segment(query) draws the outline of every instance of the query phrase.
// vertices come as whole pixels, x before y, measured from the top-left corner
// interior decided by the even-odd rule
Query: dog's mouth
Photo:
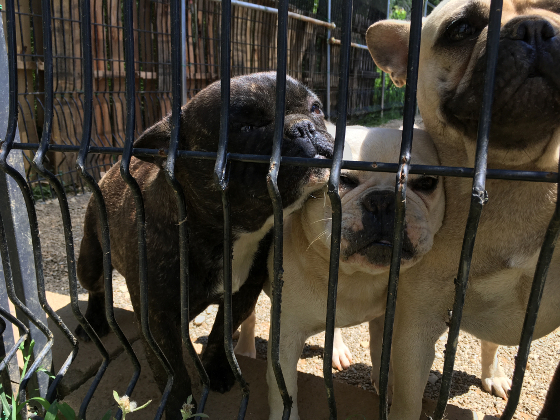
[[[392,238],[385,236],[383,239],[374,235],[369,238],[364,238],[359,235],[351,234],[352,238],[346,238],[350,244],[342,251],[341,260],[346,261],[352,259],[352,256],[361,256],[366,258],[369,263],[379,267],[388,267],[390,266],[393,249],[393,245]],[[405,231],[401,255],[401,263],[412,260],[416,254],[413,245]]]

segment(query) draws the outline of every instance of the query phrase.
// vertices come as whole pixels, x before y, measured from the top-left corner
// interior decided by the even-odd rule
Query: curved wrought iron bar
[[[88,154],[92,128],[93,92],[93,69],[91,27],[91,15],[90,0],[81,0],[81,28],[84,75],[84,117],[81,143],[76,163],[77,170],[81,178],[91,190],[97,206],[101,228],[101,245],[103,253],[103,270],[105,297],[105,315],[110,326],[125,350],[135,369],[124,394],[130,396],[140,376],[141,368],[139,361],[130,343],[122,331],[115,318],[113,302],[112,267],[111,261],[109,228],[106,205],[99,187],[92,175],[86,170],[86,161]],[[96,344],[103,358],[103,362],[100,367],[92,384],[81,404],[78,416],[83,416],[99,382],[110,360],[110,356],[99,340],[97,335],[79,309],[77,290],[71,289],[71,301],[73,313],[86,332]],[[119,409],[116,415],[117,420],[122,417],[122,411]]]
[[[179,30],[181,21],[181,6],[179,0],[171,0],[170,15],[172,20],[171,24],[172,96],[171,133],[169,149],[165,170],[166,179],[174,191],[177,199],[178,215],[178,220],[187,220],[186,199],[182,187],[175,176],[175,166],[181,128],[181,97],[183,81],[181,77],[181,35]],[[203,413],[210,388],[210,380],[190,338],[189,323],[189,286],[190,282],[188,238],[188,223],[179,223],[179,242],[181,294],[181,329],[182,339],[201,379],[203,384],[202,394],[197,405],[197,413]],[[195,420],[201,418],[197,416]]]
[[[0,214],[0,256],[2,260],[5,281],[8,297],[17,309],[21,310],[26,317],[46,336],[47,342],[41,351],[35,356],[35,360],[24,376],[21,380],[18,392],[18,401],[21,403],[26,400],[26,387],[31,377],[36,371],[52,347],[54,342],[52,333],[45,324],[42,323],[16,295],[11,268],[7,239],[2,217]],[[26,337],[30,330],[25,327],[26,333]]]
[[[515,358],[515,367],[507,403],[499,420],[511,420],[518,405],[531,344],[538,313],[548,271],[560,231],[560,202],[557,200],[555,211],[548,226],[540,253],[535,271],[532,287],[527,306],[518,352]],[[560,183],[557,191],[560,192]]]
[[[7,0],[6,5],[8,69],[9,69],[9,105],[8,126],[5,139],[0,148],[0,170],[15,179],[21,189],[29,211],[29,203],[34,211],[32,198],[28,184],[18,171],[9,165],[7,159],[14,143],[17,127],[18,108],[17,99],[17,71],[15,25],[15,9],[13,0]],[[0,215],[0,250],[2,258],[8,296],[12,303],[28,317],[47,338],[47,342],[41,351],[37,354],[34,362],[21,380],[18,392],[18,401],[22,402],[26,400],[25,388],[29,380],[38,368],[53,345],[53,334],[19,299],[16,295],[9,263],[9,255],[4,226]],[[33,236],[33,225],[32,227],[32,239],[38,236],[38,231]]]
[[[133,2],[124,1],[123,8],[125,63],[127,70],[125,78],[125,85],[127,110],[125,135],[126,139],[120,169],[121,176],[130,189],[135,203],[138,238],[141,320],[142,332],[147,343],[165,369],[168,379],[155,418],[157,420],[162,417],[174,380],[173,368],[153,337],[149,324],[148,299],[148,281],[146,239],[145,218],[145,212],[142,194],[138,184],[130,172],[130,163],[132,155],[135,125],[135,76],[133,18]]]
[[[478,225],[483,207],[488,199],[485,189],[487,166],[488,146],[494,88],[495,74],[497,62],[503,0],[492,0],[490,6],[490,16],[486,46],[487,54],[487,60],[484,78],[484,85],[482,105],[480,110],[475,161],[475,170],[472,189],[471,202],[463,242],[457,278],[455,280],[455,297],[446,346],[443,373],[439,396],[434,414],[434,419],[439,420],[443,418],[449,396],[461,322],[462,314],[468,282],[470,266]]]
[[[334,152],[328,186],[328,195],[330,200],[332,212],[331,238],[330,251],[326,325],[325,330],[325,342],[323,362],[323,374],[326,389],[331,420],[337,420],[337,412],[332,371],[332,363],[333,345],[336,316],[336,305],[341,237],[342,207],[339,191],[339,180],[341,171],[345,137],[348,100],[349,72],[353,1],[349,0],[344,8],[341,38],[341,47],[339,69],[339,82],[337,118]]]
[[[284,420],[289,419],[293,401],[288,392],[280,363],[280,347],[281,309],[283,278],[283,205],[277,182],[281,159],[281,153],[284,131],[287,64],[287,40],[288,0],[280,0],[278,4],[277,66],[275,116],[273,146],[267,178],[267,188],[272,201],[274,218],[273,235],[273,250],[274,254],[273,267],[272,302],[270,328],[272,366],[278,388],[282,398],[284,407],[282,418]]]
[[[222,5],[221,40],[221,90],[220,133],[214,172],[214,181],[221,192],[224,220],[223,271],[224,295],[224,331],[232,331],[232,247],[231,236],[230,205],[227,192],[228,180],[227,164],[229,157],[227,151],[229,122],[230,88],[231,22],[231,0],[224,0]],[[224,341],[225,353],[235,378],[242,390],[242,398],[238,414],[238,419],[244,419],[250,394],[249,387],[243,376],[234,353],[232,338],[231,334],[224,334]]]
[[[379,416],[380,420],[386,420],[388,415],[388,379],[395,312],[402,248],[404,236],[404,220],[406,209],[406,195],[408,176],[410,169],[410,154],[412,146],[414,119],[416,108],[416,99],[418,68],[420,49],[420,41],[423,5],[421,0],[412,0],[411,22],[408,57],[402,139],[395,188],[395,218],[393,232],[393,245],[388,285],[386,310],[384,324],[379,385]]]
[[[13,324],[17,326],[20,333],[20,337],[16,343],[6,353],[4,359],[0,363],[0,372],[4,369],[12,358],[16,353],[21,344],[26,340],[29,334],[29,329],[19,320],[15,317],[8,311],[0,307],[0,315],[6,319]],[[11,277],[11,271],[10,274]]]

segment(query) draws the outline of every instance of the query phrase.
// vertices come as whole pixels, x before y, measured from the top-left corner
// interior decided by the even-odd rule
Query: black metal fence
[[[0,148],[0,168],[7,178],[15,181],[24,198],[29,221],[38,300],[42,308],[57,324],[74,348],[64,365],[58,368],[55,379],[48,384],[45,394],[52,401],[58,383],[76,356],[77,340],[45,300],[41,247],[32,191],[24,176],[10,164],[10,157],[22,151],[33,151],[32,170],[48,182],[58,198],[65,230],[72,309],[83,328],[91,333],[91,329],[78,308],[76,268],[69,211],[64,184],[46,166],[47,154],[75,153],[80,180],[92,190],[99,206],[104,260],[105,292],[109,300],[109,321],[137,369],[125,393],[130,396],[138,378],[138,363],[130,345],[114,320],[111,301],[112,291],[108,227],[103,198],[89,165],[92,159],[110,163],[114,156],[122,155],[121,171],[135,198],[138,229],[141,295],[145,297],[147,290],[146,251],[143,202],[137,185],[129,170],[132,155],[161,155],[162,150],[133,150],[133,141],[145,122],[151,105],[171,110],[172,134],[169,148],[165,153],[167,161],[166,176],[175,189],[180,221],[186,217],[185,201],[174,171],[177,158],[216,160],[215,172],[217,183],[223,193],[224,213],[224,279],[225,325],[231,325],[231,236],[224,166],[231,160],[271,163],[268,181],[275,214],[274,238],[275,254],[271,352],[276,370],[276,377],[285,402],[284,419],[289,416],[291,400],[284,387],[279,362],[279,335],[282,258],[282,209],[278,199],[276,180],[280,163],[331,168],[328,190],[333,209],[333,223],[324,365],[324,375],[332,420],[337,418],[331,367],[341,229],[341,207],[338,186],[341,168],[396,173],[396,218],[384,334],[380,382],[380,419],[387,419],[387,386],[392,332],[403,237],[406,187],[408,174],[418,173],[442,176],[473,178],[473,193],[458,274],[455,304],[452,314],[439,401],[434,419],[442,419],[447,401],[475,235],[485,198],[485,182],[486,178],[539,182],[558,182],[558,173],[487,170],[488,135],[502,0],[492,0],[488,42],[488,57],[483,105],[481,109],[475,168],[421,166],[410,164],[422,11],[422,1],[413,1],[411,34],[402,146],[398,164],[342,161],[350,81],[352,0],[346,2],[341,30],[341,51],[338,76],[338,116],[333,160],[300,159],[281,159],[282,132],[277,129],[272,156],[232,156],[227,153],[228,131],[222,131],[218,153],[202,153],[178,149],[181,99],[181,44],[176,32],[180,26],[180,0],[170,0],[168,9],[171,34],[161,42],[170,42],[169,64],[145,56],[145,67],[137,65],[135,54],[141,44],[140,18],[135,19],[133,2],[122,2],[123,54],[112,58],[111,72],[124,71],[117,97],[103,98],[105,87],[96,91],[95,39],[97,28],[106,36],[113,26],[100,27],[91,24],[96,0],[81,0],[69,24],[79,34],[83,73],[83,93],[73,97],[56,96],[55,75],[59,68],[51,35],[58,25],[50,0],[42,0],[42,17],[31,11],[26,16],[31,20],[42,18],[42,55],[44,59],[44,82],[33,79],[33,83],[44,83],[43,94],[25,92],[23,102],[31,109],[39,103],[44,115],[36,125],[41,132],[36,141],[15,143],[18,115],[24,112],[18,89],[20,78],[16,38],[18,34],[14,0],[8,0],[6,6],[7,40],[9,63],[9,106],[8,127]],[[508,403],[502,419],[512,419],[519,398],[523,376],[545,277],[560,227],[560,213],[557,208],[550,223],[537,266]],[[12,270],[19,249],[9,244],[5,226],[7,222],[0,219],[0,248],[7,294],[24,319],[31,322],[45,338],[38,348],[32,365],[18,387],[19,401],[25,400],[26,385],[53,346],[53,335],[40,318],[28,308],[35,302],[22,302],[16,294]],[[276,126],[283,126],[285,81],[288,59],[288,1],[279,1],[277,66]],[[82,103],[80,144],[52,144],[56,111],[58,101],[73,101]],[[235,69],[227,58],[230,54],[230,39],[233,28],[231,2],[223,1],[221,29],[222,127],[227,127],[230,75]],[[116,109],[118,101],[124,116],[122,137],[113,134],[110,141],[94,130],[96,102]],[[208,394],[207,377],[190,340],[186,307],[182,309],[182,339],[205,383],[203,394],[199,399],[198,412],[203,412]],[[166,65],[171,74],[170,94],[164,89],[144,90],[139,72],[149,72]],[[187,226],[180,223],[181,298],[183,305],[188,305]],[[245,392],[238,418],[243,418],[247,406],[249,389],[235,360],[230,336],[225,335],[225,348],[237,380]],[[109,364],[107,352],[95,334],[91,334],[104,360],[80,409],[80,419],[84,416],[90,399]],[[158,354],[171,384],[174,372],[158,349],[149,330],[147,302],[142,298],[141,318],[145,338]],[[0,307],[2,326],[10,322],[21,331],[21,341],[28,337],[29,328],[10,314],[7,307]],[[17,348],[17,343],[7,348],[0,369],[8,368]],[[162,399],[156,418],[161,417],[169,390],[169,386]],[[10,198],[4,194],[0,201],[5,203]]]
[[[101,147],[120,147],[124,146],[126,113],[125,88],[124,32],[122,2],[118,0],[93,0],[91,4],[94,95],[92,137],[92,144]],[[170,4],[168,0],[140,0],[133,6],[136,86],[135,137],[171,111]],[[50,3],[53,35],[53,124],[50,143],[60,145],[79,145],[83,130],[84,107],[83,64],[80,25],[80,0],[57,0]],[[39,0],[23,0],[16,3],[16,40],[18,83],[19,129],[22,143],[38,143],[44,126],[45,102],[44,72],[45,68],[42,4]],[[288,74],[305,83],[315,91],[326,105],[328,91],[332,104],[332,114],[336,116],[336,105],[340,46],[329,41],[340,37],[340,29],[291,18],[288,22]],[[187,81],[183,101],[187,101],[203,88],[220,78],[220,33],[221,3],[211,0],[189,1],[185,31],[185,59]],[[276,70],[276,15],[242,6],[232,6],[232,39],[231,72],[233,76],[260,71]],[[352,47],[348,111],[351,115],[381,110],[381,76],[366,50]],[[44,166],[58,177],[66,189],[76,192],[84,188],[83,182],[75,171],[77,152],[54,153],[48,150]],[[364,45],[365,32],[370,25],[384,16],[385,11],[370,5],[361,8],[362,14],[354,15],[352,42]],[[54,196],[49,183],[30,168],[34,152],[28,151],[26,155],[26,174],[36,197],[49,198]],[[90,155],[86,164],[97,181],[115,161],[114,156]],[[293,11],[328,21],[327,1],[323,0],[314,8],[313,3],[289,7]],[[389,83],[387,89],[394,98],[385,100],[384,108],[402,107],[402,92]],[[342,3],[334,3],[333,14],[339,20]],[[259,2],[271,8],[278,7],[274,0]]]

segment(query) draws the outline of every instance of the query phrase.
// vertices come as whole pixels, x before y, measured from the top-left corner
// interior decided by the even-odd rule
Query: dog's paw
[[[511,379],[506,376],[496,376],[498,377],[484,378],[482,380],[482,386],[485,391],[489,393],[497,396],[507,400],[512,383]]]
[[[111,331],[108,323],[104,317],[99,317],[99,319],[95,318],[88,321],[96,333],[97,333],[98,337],[102,337],[106,335]],[[82,326],[78,325],[75,330],[75,333],[78,339],[82,342],[90,342],[91,339]]]
[[[337,345],[333,346],[332,363],[333,367],[340,371],[343,370],[348,369],[352,362],[352,355],[350,349],[342,342]]]
[[[254,344],[254,339],[253,341],[253,345],[242,343],[240,340],[234,349],[234,353],[237,355],[245,356],[254,359],[256,359],[256,348]]]
[[[370,378],[375,391],[379,396],[379,370],[374,367],[373,367]],[[389,405],[392,404],[393,390],[393,375],[391,371],[390,370],[389,375],[388,381],[387,400]]]
[[[227,360],[224,356],[219,358],[211,358],[211,360],[203,360],[203,364],[210,381],[210,389],[215,392],[224,393],[229,391],[235,383],[235,377]]]

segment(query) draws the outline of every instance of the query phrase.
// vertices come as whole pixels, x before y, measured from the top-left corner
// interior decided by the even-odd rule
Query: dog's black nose
[[[289,137],[293,139],[300,138],[307,138],[311,139],[315,133],[316,129],[314,125],[311,121],[307,120],[300,120],[287,128],[285,134]]]
[[[395,205],[395,195],[393,192],[385,191],[374,191],[369,194],[362,199],[362,204],[367,211],[375,216],[382,217],[388,216],[393,217],[394,213]]]
[[[529,18],[525,17],[507,24],[513,28],[508,35],[509,39],[523,41],[530,45],[537,45],[542,41],[547,41],[555,36],[555,32],[553,26],[546,20],[539,17]]]

